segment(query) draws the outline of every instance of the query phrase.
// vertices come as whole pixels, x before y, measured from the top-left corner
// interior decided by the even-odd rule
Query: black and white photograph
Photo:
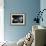
[[[25,15],[23,14],[11,14],[11,24],[14,25],[24,25],[25,23]]]

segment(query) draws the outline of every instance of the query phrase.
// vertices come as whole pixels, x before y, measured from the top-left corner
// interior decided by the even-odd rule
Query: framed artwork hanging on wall
[[[11,25],[24,25],[25,23],[25,15],[23,14],[11,14],[11,18],[10,22],[11,20]]]

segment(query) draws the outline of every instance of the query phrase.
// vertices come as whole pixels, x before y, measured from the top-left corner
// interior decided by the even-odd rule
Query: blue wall
[[[46,27],[46,10],[43,12],[42,18],[43,16],[43,23],[41,20],[40,25],[41,25]],[[41,10],[46,9],[46,4],[46,0],[41,0],[40,3],[40,10],[43,11]]]
[[[10,41],[17,41],[21,38],[25,36],[30,30],[31,32],[32,25],[35,23],[33,21],[34,17],[38,16],[34,13],[38,11],[39,11],[40,7],[40,0],[4,0],[4,36],[5,40]],[[16,12],[21,12],[25,14],[26,18],[26,24],[23,26],[12,26],[10,23],[10,13],[14,13],[12,12],[18,13]]]

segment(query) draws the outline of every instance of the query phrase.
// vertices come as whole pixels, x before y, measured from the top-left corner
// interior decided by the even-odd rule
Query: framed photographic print
[[[11,24],[14,25],[24,25],[25,23],[25,15],[23,14],[11,14]]]

